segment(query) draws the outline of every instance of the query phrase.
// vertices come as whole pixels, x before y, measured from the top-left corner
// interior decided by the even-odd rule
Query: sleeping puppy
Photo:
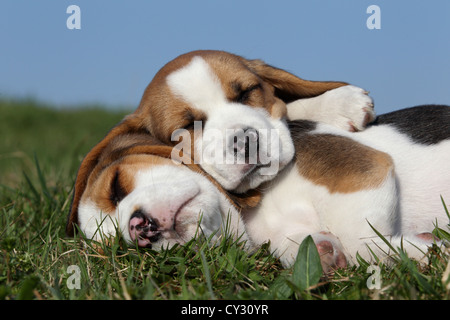
[[[195,51],[180,56],[167,64],[158,72],[146,89],[135,115],[141,122],[141,127],[165,144],[174,146],[200,166],[226,189],[237,192],[243,192],[256,187],[263,182],[271,179],[288,163],[292,160],[294,150],[287,126],[284,120],[286,116],[297,119],[319,120],[350,131],[362,130],[374,117],[372,100],[364,90],[341,82],[319,82],[303,80],[283,70],[272,67],[259,60],[248,60],[242,57],[221,51]],[[296,101],[287,108],[285,104]]]
[[[77,176],[73,200],[66,228],[67,235],[73,236],[76,224],[89,239],[101,240],[110,237],[115,237],[118,230],[127,242],[141,247],[166,248],[178,243],[182,244],[192,239],[201,233],[208,235],[215,234],[216,239],[226,229],[243,240],[248,240],[243,223],[233,201],[216,181],[210,178],[196,164],[184,165],[171,160],[172,147],[166,146],[146,133],[137,130],[135,118],[131,115],[110,131],[108,135],[88,153],[81,165]],[[259,196],[252,200],[251,196],[241,200],[241,204],[259,202]]]
[[[402,245],[411,257],[420,259],[434,240],[430,233],[436,223],[440,226],[449,223],[439,198],[450,199],[450,172],[447,167],[450,160],[450,106],[421,106],[380,116],[367,130],[357,133],[350,133],[326,125],[304,120],[289,123],[295,146],[295,159],[273,180],[262,185],[259,192],[237,198],[230,196],[217,182],[195,165],[180,165],[170,160],[173,148],[164,146],[147,134],[134,131],[136,118],[132,115],[112,130],[108,136],[90,152],[81,165],[75,187],[74,199],[68,221],[67,232],[72,235],[74,223],[90,238],[101,239],[100,233],[114,236],[118,229],[129,243],[157,249],[188,241],[200,233],[219,237],[225,228],[234,235],[255,245],[270,241],[271,248],[285,266],[290,266],[295,259],[299,244],[308,235],[312,235],[320,253],[324,269],[356,263],[356,252],[369,261],[374,253],[381,259],[389,254],[389,247],[377,237],[372,227],[385,236],[396,247]]]

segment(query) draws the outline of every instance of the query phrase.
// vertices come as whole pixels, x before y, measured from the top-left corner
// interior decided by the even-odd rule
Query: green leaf
[[[30,276],[24,280],[21,285],[19,292],[17,296],[17,300],[30,300],[34,299],[34,289],[38,286],[39,282],[40,282],[38,277],[36,276]]]
[[[311,236],[309,236],[304,239],[299,248],[296,260],[293,267],[293,274],[292,278],[293,282],[299,289],[303,290],[307,290],[312,286],[318,283],[323,273],[319,254],[316,246]]]
[[[277,299],[287,299],[291,296],[293,292],[287,281],[285,277],[281,277],[276,278],[270,287],[270,290],[276,298]]]

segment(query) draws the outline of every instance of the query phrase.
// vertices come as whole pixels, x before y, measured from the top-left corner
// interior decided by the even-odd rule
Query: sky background
[[[217,49],[232,52],[252,59],[257,58],[309,80],[334,80],[345,81],[369,90],[374,99],[377,112],[382,113],[414,105],[429,103],[450,104],[450,1],[380,0],[312,0],[306,1],[270,0],[221,0],[148,1],[52,0],[1,0],[0,5],[0,98],[34,98],[61,108],[97,103],[112,108],[136,108],[147,85],[163,65],[180,54],[197,49]],[[70,30],[66,28],[67,7],[74,4],[81,8],[81,30]],[[381,30],[369,30],[365,24],[370,15],[365,10],[373,4],[381,8]]]

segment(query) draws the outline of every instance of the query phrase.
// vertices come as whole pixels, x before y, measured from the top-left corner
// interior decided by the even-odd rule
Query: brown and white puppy
[[[139,130],[139,121],[132,114],[111,130],[107,136],[88,153],[81,165],[77,176],[73,200],[66,228],[67,235],[74,235],[76,224],[88,238],[98,240],[116,236],[118,230],[129,244],[157,249],[169,247],[176,243],[185,243],[199,234],[215,235],[216,239],[226,229],[244,240],[248,239],[238,212],[232,200],[216,181],[210,178],[196,165],[183,165],[171,160],[172,147],[166,146],[145,132]],[[259,197],[242,199],[242,204],[257,204]]]
[[[295,147],[295,159],[273,180],[264,184],[259,193],[237,199],[230,197],[224,189],[195,165],[180,165],[170,160],[172,148],[163,145],[145,133],[134,132],[136,118],[129,116],[90,152],[81,165],[75,188],[74,200],[68,222],[67,233],[73,232],[73,224],[78,224],[88,237],[100,240],[100,233],[115,236],[117,229],[129,243],[157,249],[188,241],[201,232],[219,237],[226,228],[231,234],[255,245],[270,241],[271,248],[285,266],[291,265],[296,257],[299,243],[308,235],[312,235],[319,250],[324,268],[357,263],[357,254],[369,261],[374,252],[381,260],[390,254],[390,247],[376,235],[372,227],[385,236],[394,247],[403,247],[412,258],[420,259],[434,240],[431,233],[436,222],[441,227],[449,222],[439,198],[450,199],[450,133],[448,125],[450,118],[450,106],[421,106],[381,116],[364,132],[350,133],[322,124],[303,120],[289,123]]]
[[[237,192],[243,192],[256,187],[263,182],[271,179],[287,164],[292,160],[294,149],[285,121],[286,116],[296,119],[319,120],[350,131],[361,130],[374,117],[372,100],[364,90],[341,82],[324,82],[303,80],[283,70],[272,67],[259,60],[249,60],[236,55],[220,51],[195,51],[180,56],[167,64],[158,72],[146,89],[135,115],[140,119],[142,127],[165,144],[175,146],[187,154],[226,189]]]

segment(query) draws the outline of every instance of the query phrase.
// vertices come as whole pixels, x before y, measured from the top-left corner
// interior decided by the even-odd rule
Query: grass
[[[119,238],[112,240],[108,246],[102,243],[93,243],[81,235],[75,238],[66,238],[64,228],[77,168],[84,154],[105,135],[108,130],[123,117],[124,112],[111,112],[98,109],[85,109],[62,111],[46,108],[33,101],[0,101],[0,299],[41,299],[45,300],[62,299],[80,300],[91,299],[125,300],[132,299],[176,300],[193,299],[219,300],[228,299],[310,299],[314,300],[337,299],[450,299],[450,271],[448,255],[435,246],[429,253],[429,265],[419,265],[400,251],[395,264],[391,266],[380,264],[374,273],[368,273],[369,264],[364,261],[358,266],[338,270],[335,274],[325,278],[318,276],[317,270],[320,266],[315,248],[310,239],[303,242],[299,252],[300,258],[292,269],[283,269],[278,260],[271,255],[267,245],[250,254],[241,249],[244,244],[224,238],[218,246],[211,247],[207,239],[196,239],[183,246],[178,246],[159,253],[128,246]],[[450,241],[449,226],[441,226],[435,231],[443,238]],[[370,276],[379,276],[380,289],[369,289],[368,282]]]

